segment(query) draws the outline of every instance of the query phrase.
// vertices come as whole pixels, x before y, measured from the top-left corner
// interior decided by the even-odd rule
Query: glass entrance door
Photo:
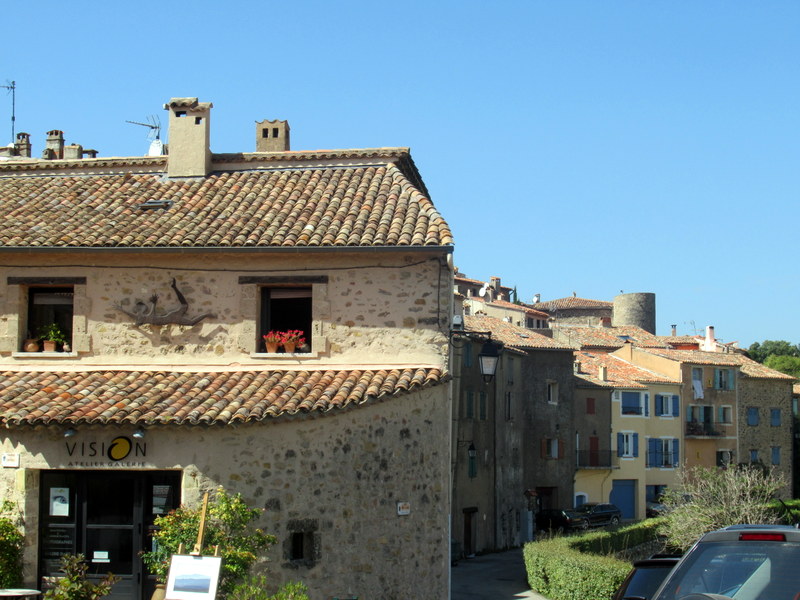
[[[42,473],[40,508],[41,519],[39,572],[45,590],[48,578],[59,577],[59,557],[66,553],[81,553],[86,557],[89,578],[98,579],[110,571],[121,578],[113,588],[109,600],[148,600],[153,590],[153,578],[148,575],[138,554],[150,545],[149,537],[155,517],[177,507],[180,497],[180,471],[47,471]]]

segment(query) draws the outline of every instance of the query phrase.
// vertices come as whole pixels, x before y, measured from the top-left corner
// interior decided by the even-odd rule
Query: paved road
[[[527,584],[521,548],[498,553],[488,554],[469,559],[463,559],[451,569],[451,600],[514,600],[518,599],[543,600],[547,599],[531,591]]]

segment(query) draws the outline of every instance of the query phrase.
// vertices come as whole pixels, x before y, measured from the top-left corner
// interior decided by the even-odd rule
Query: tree
[[[668,509],[660,532],[666,536],[669,545],[685,551],[703,534],[732,524],[774,523],[779,520],[777,512],[769,506],[770,501],[778,490],[786,485],[783,475],[768,467],[749,465],[735,466],[726,469],[699,467],[682,468],[678,474],[679,484],[674,488],[668,489],[662,500]]]
[[[770,368],[797,378],[800,378],[800,357],[796,356],[782,355],[769,355],[763,364]]]
[[[755,342],[749,347],[747,352],[750,358],[760,363],[764,363],[770,355],[774,355],[800,357],[800,345],[793,345],[789,342],[784,340],[775,341],[771,340],[767,340],[762,343]]]
[[[11,588],[16,587],[22,582],[22,557],[24,537],[19,527],[20,521],[12,503],[6,500],[0,506],[0,588]]]

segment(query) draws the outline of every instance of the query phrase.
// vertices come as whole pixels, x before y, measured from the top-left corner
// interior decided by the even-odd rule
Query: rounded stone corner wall
[[[628,293],[615,296],[613,303],[612,325],[616,327],[625,326],[636,326],[652,334],[656,334],[656,293]]]

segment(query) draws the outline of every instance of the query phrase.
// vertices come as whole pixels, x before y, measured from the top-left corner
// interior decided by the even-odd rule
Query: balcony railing
[[[716,430],[711,422],[686,422],[686,435],[689,436],[699,437],[718,436],[722,435],[720,431]]]
[[[599,450],[595,451],[589,450],[579,450],[577,453],[577,464],[578,468],[592,469],[593,468],[601,469],[618,468],[618,457],[610,450]]]
[[[652,453],[649,451],[646,452],[646,467],[653,468],[673,468],[678,466],[672,452],[665,452],[667,453],[660,452]]]

